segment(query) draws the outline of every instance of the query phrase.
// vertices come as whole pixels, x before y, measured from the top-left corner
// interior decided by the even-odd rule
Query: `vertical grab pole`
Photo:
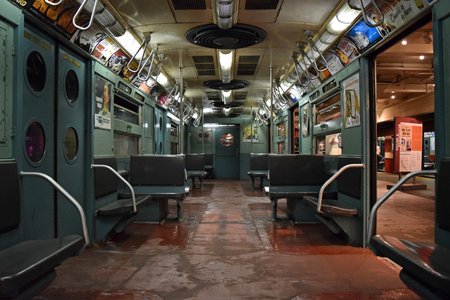
[[[179,115],[180,121],[179,145],[180,153],[181,154],[185,153],[184,152],[184,120],[183,116],[184,104],[184,93],[183,78],[182,53],[182,49],[180,49],[179,52],[179,71],[180,97],[179,95],[180,103],[180,117]]]
[[[273,142],[274,144],[273,137],[273,131],[275,130],[273,122],[273,97],[273,68],[272,63],[269,68],[270,82],[270,125],[269,129],[270,135],[270,153],[274,153],[273,150]]]
[[[201,124],[202,140],[202,153],[205,153],[204,144],[204,121],[203,104],[203,99],[202,102],[201,108],[202,112],[201,111],[202,115],[201,118],[202,118],[201,122],[202,126]]]

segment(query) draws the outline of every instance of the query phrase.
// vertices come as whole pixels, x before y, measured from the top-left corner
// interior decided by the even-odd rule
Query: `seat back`
[[[269,155],[266,153],[250,153],[250,170],[269,170]]]
[[[450,158],[446,157],[442,158],[439,164],[438,174],[436,180],[436,222],[438,227],[443,230],[450,231],[450,220],[449,216],[450,212],[450,201],[448,201],[450,193]]]
[[[94,179],[95,199],[117,192],[119,182],[117,176],[109,170],[105,168],[94,168]],[[94,159],[94,164],[98,164],[110,166],[115,170],[117,170],[117,161],[116,157],[110,156],[106,157],[100,157]]]
[[[16,162],[14,161],[0,161],[0,189],[2,192],[2,197],[0,197],[0,233],[8,232],[18,227],[20,222],[21,205],[20,188],[20,180]]]
[[[184,186],[186,177],[185,176],[185,156],[181,154],[176,155],[139,155],[130,157],[130,184],[136,186]]]
[[[214,164],[213,159],[213,154],[204,154],[205,165],[210,166],[212,166]]]
[[[269,154],[269,182],[271,186],[297,186],[301,185],[312,186],[322,185],[326,181],[325,172],[325,168],[323,158],[322,156],[308,155],[282,154],[284,155],[274,154]]]
[[[361,193],[362,189],[361,186],[362,168],[350,168],[344,172],[336,179],[337,183],[337,187],[338,193],[344,194],[355,199],[359,200],[362,198]],[[362,159],[358,156],[340,156],[338,159],[338,170],[348,164],[360,164]]]
[[[205,163],[204,154],[194,153],[196,154],[186,154],[185,157],[185,167],[187,171],[204,171],[205,165]]]

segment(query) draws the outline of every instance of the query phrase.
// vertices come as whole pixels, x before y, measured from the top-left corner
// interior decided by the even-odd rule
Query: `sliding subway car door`
[[[58,49],[57,96],[57,101],[56,118],[57,122],[56,131],[56,150],[57,180],[83,207],[84,205],[87,173],[86,158],[86,146],[87,122],[86,117],[88,114],[88,99],[86,89],[86,66],[85,62],[73,54],[64,49]],[[64,234],[79,233],[81,226],[78,216],[71,203],[64,199],[62,194],[58,194],[58,201],[56,202],[57,212],[57,229],[59,235]]]
[[[54,121],[55,61],[55,46],[53,41],[41,33],[26,27],[24,31],[22,52],[23,56],[23,124],[18,126],[18,130],[24,130],[23,152],[24,156],[23,170],[31,172],[42,172],[54,178]],[[32,177],[24,177],[22,188],[22,219],[25,239],[30,238],[50,238],[55,235],[54,224],[55,213],[54,204],[54,189],[40,178]],[[23,156],[17,154],[18,161]]]

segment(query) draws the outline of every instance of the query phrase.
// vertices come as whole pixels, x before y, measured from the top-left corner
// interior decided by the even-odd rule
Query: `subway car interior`
[[[450,32],[450,1],[441,0],[111,0],[0,0],[0,299],[417,299],[450,299],[450,125]]]

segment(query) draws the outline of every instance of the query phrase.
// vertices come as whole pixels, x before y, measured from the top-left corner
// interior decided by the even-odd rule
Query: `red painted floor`
[[[399,279],[396,267],[373,255],[370,250],[348,246],[321,224],[295,225],[285,218],[285,202],[281,199],[279,206],[280,221],[272,222],[270,202],[262,192],[252,189],[250,181],[231,181],[207,180],[202,191],[193,190],[184,203],[184,221],[168,220],[162,224],[131,224],[125,231],[110,241],[97,244],[85,250],[81,256],[71,258],[58,267],[56,280],[35,299],[258,299],[419,299]],[[170,203],[172,218],[176,210],[174,203]]]

